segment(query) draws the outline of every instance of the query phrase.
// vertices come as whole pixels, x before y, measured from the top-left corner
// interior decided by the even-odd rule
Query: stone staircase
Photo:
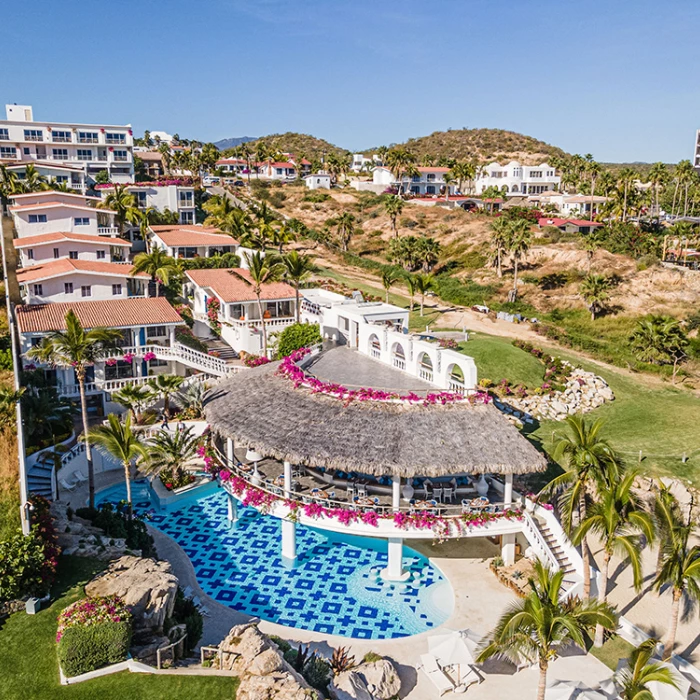
[[[49,451],[45,460],[41,460],[31,467],[29,469],[27,473],[27,488],[29,493],[42,496],[50,500],[53,498],[53,471],[54,467],[53,458]]]
[[[229,361],[238,359],[238,354],[229,344],[222,340],[218,339],[206,340],[206,344],[210,352],[212,351],[216,352],[219,358],[228,362]]]

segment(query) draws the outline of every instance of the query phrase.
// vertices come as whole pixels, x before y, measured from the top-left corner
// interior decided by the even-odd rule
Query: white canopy
[[[686,700],[691,684],[689,680],[682,674],[671,663],[667,663],[662,665],[670,670],[678,687],[677,689],[667,684],[663,684],[655,681],[648,684],[648,688],[655,700]]]
[[[460,631],[449,631],[431,636],[428,640],[428,646],[430,653],[438,659],[442,666],[462,664],[474,664],[477,655],[481,637],[468,628]]]
[[[545,700],[606,700],[607,696],[604,694],[589,688],[581,682],[573,680],[554,680],[547,687],[545,693]]]

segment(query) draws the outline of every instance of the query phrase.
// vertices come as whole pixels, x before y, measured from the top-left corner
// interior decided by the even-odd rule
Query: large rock
[[[134,617],[134,626],[136,630],[143,629],[162,630],[165,618],[172,615],[178,584],[178,580],[172,572],[171,565],[167,562],[129,556],[124,556],[110,564],[106,571],[89,583],[85,589],[88,596],[118,595],[131,607]]]
[[[268,676],[249,676],[242,679],[236,693],[237,700],[313,700],[319,695],[314,691],[298,683],[291,675],[283,673],[276,673]]]
[[[361,664],[353,669],[336,675],[328,689],[331,696],[337,700],[388,700],[398,695],[401,687],[401,682],[397,671],[392,662],[387,659],[382,659],[375,662]]]

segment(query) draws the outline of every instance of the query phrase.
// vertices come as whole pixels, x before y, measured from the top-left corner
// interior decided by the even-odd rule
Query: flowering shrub
[[[456,340],[447,338],[439,338],[438,343],[441,348],[448,349],[456,350],[460,347]]]
[[[123,361],[128,363],[132,363],[136,356],[132,353],[125,353],[122,358]]]
[[[193,474],[179,470],[174,470],[170,468],[165,468],[160,471],[159,476],[161,481],[167,490],[170,491],[182,488],[195,482],[196,478]]]
[[[403,395],[371,388],[362,388],[355,390],[351,390],[339,384],[324,381],[308,376],[297,364],[310,352],[310,348],[302,348],[293,352],[282,360],[278,369],[279,374],[291,380],[296,388],[303,387],[310,389],[312,393],[318,393],[328,395],[343,400],[348,404],[353,401],[399,401],[414,404],[432,405],[458,403],[465,401],[472,403],[487,403],[491,400],[487,393],[480,392],[467,396],[446,391],[429,393],[425,396],[421,396],[413,392]]]
[[[149,351],[144,354],[143,359],[144,361],[149,362],[156,359],[156,355],[153,351]]]
[[[58,616],[58,628],[56,642],[60,641],[65,631],[71,627],[95,625],[105,622],[130,622],[132,618],[131,612],[120,597],[115,595],[101,597],[87,598],[80,600],[64,609]]]
[[[105,365],[110,366],[114,366],[117,364],[117,360],[114,358],[109,358],[105,361]]]
[[[192,182],[191,178],[171,178],[162,180],[132,183],[126,183],[126,187],[151,187],[176,186],[191,186]],[[96,184],[94,189],[109,189],[114,187],[114,185],[110,183]]]
[[[269,363],[270,361],[267,357],[263,356],[258,356],[250,354],[246,354],[243,358],[244,364],[248,367],[255,367],[263,365]]]
[[[221,329],[221,323],[219,319],[220,303],[218,299],[214,298],[210,298],[207,302],[207,315],[211,329],[216,335],[220,335]]]
[[[176,310],[185,323],[190,329],[194,324],[194,319],[192,311],[190,307],[184,304],[176,306]]]

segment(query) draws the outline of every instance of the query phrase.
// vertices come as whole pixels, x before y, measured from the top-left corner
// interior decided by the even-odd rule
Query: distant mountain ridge
[[[212,144],[220,150],[224,150],[236,147],[244,143],[254,141],[259,137],[242,136],[244,137],[234,137],[222,139]]]

